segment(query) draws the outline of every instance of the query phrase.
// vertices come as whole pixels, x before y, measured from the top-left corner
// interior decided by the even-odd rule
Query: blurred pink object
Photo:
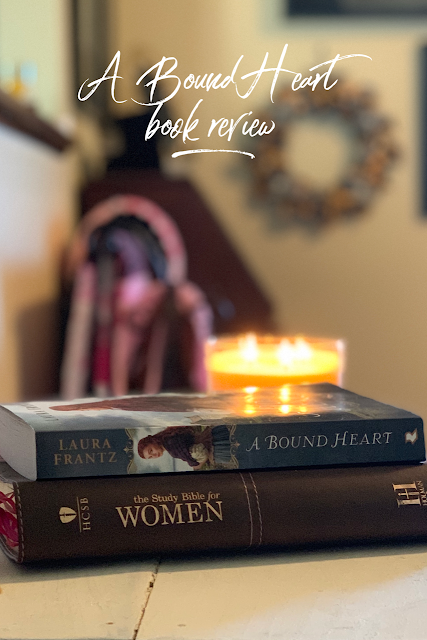
[[[154,393],[162,390],[163,379],[170,371],[167,362],[171,347],[182,352],[187,365],[187,386],[197,391],[206,391],[207,379],[204,361],[204,342],[212,333],[212,312],[204,294],[197,285],[186,280],[186,253],[178,229],[166,212],[149,200],[136,196],[116,196],[94,207],[82,220],[74,236],[65,261],[65,276],[74,283],[61,374],[61,397],[70,399],[87,395],[89,377],[92,392],[99,396],[125,395],[132,390]],[[138,219],[153,235],[164,260],[164,270],[159,277],[161,260],[153,267],[152,253],[154,247],[144,245],[144,233],[134,233],[133,223],[127,228],[123,220]],[[179,334],[182,323],[189,328],[190,340],[185,341]],[[135,376],[141,378],[136,389],[130,387]]]

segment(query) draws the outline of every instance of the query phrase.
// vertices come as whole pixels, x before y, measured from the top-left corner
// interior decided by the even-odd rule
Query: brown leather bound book
[[[141,476],[35,481],[13,478],[11,469],[1,462],[0,473],[4,477],[0,495],[0,540],[6,553],[18,562],[84,557],[176,554],[217,550],[245,550],[261,548],[288,548],[308,545],[427,538],[427,466],[423,464],[407,466],[382,466],[272,471],[208,473],[154,476]]]

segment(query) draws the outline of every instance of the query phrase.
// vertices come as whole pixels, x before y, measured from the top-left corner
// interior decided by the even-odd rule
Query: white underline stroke
[[[251,153],[238,150],[216,149],[197,149],[193,150],[190,150],[174,152],[171,157],[174,158],[185,155],[196,153],[215,153],[219,152],[228,153],[236,153],[249,156],[253,159],[255,158],[255,155]]]

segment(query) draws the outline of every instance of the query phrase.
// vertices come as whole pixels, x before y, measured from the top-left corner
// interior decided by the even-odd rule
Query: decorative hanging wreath
[[[255,152],[255,158],[250,164],[254,174],[256,196],[269,207],[276,227],[297,221],[310,224],[326,223],[336,219],[361,213],[368,208],[376,192],[384,185],[389,170],[398,154],[397,148],[392,139],[390,121],[375,111],[373,92],[340,81],[330,90],[312,91],[310,87],[295,92],[290,89],[284,89],[261,119],[271,119],[277,124],[272,133],[259,139]],[[343,178],[333,187],[322,191],[314,189],[307,181],[292,174],[287,165],[286,146],[289,129],[296,120],[306,117],[321,119],[334,117],[347,125],[351,134],[352,160]]]

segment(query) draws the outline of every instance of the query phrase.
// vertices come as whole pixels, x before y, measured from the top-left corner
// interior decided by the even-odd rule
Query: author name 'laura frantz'
[[[258,450],[262,448],[270,450],[278,449],[299,448],[319,448],[328,446],[333,449],[345,446],[370,445],[386,445],[391,443],[392,431],[383,432],[365,433],[362,434],[345,431],[335,433],[331,438],[324,434],[311,435],[285,436],[279,437],[273,434],[262,438],[258,436],[254,439],[250,447],[246,448],[246,452]]]
[[[59,439],[59,451],[53,454],[54,458],[54,466],[72,464],[83,464],[112,463],[117,462],[117,453],[113,450],[108,438],[81,438],[79,439]]]

